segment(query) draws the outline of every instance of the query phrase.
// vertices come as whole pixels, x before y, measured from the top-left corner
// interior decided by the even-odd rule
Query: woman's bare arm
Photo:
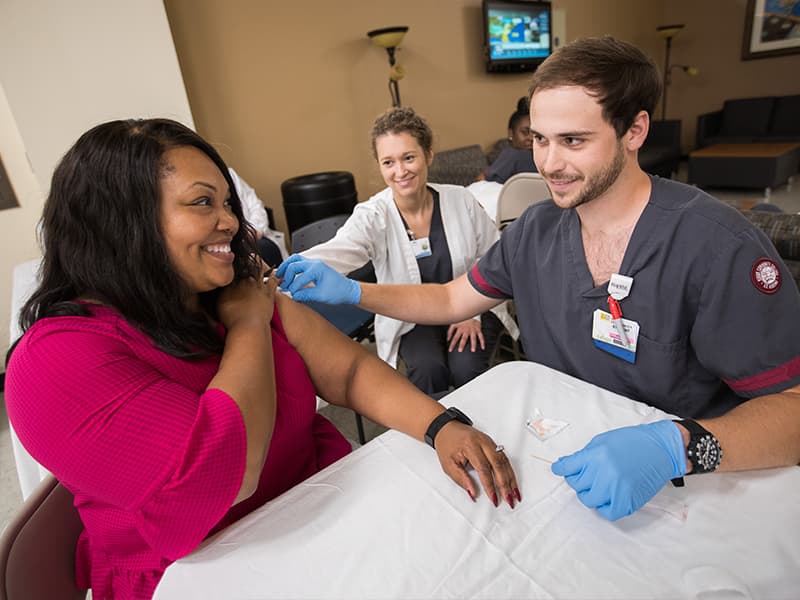
[[[430,423],[444,410],[443,406],[421,392],[406,379],[363,347],[341,333],[311,309],[278,293],[276,302],[289,342],[300,352],[319,395],[332,404],[348,407],[376,422],[407,434],[421,441]],[[519,494],[513,469],[505,456],[495,451],[496,444],[482,432],[457,422],[451,422],[442,429],[436,439],[436,450],[445,472],[475,499],[478,490],[466,471],[467,461],[475,468],[489,497],[511,498]]]
[[[265,461],[275,422],[276,391],[270,322],[272,315],[276,284],[273,279],[268,285],[248,279],[225,289],[218,304],[218,313],[227,330],[225,345],[218,372],[207,387],[225,391],[239,407],[245,426],[247,439],[246,468],[241,487],[234,503],[238,503],[253,494],[257,486]]]

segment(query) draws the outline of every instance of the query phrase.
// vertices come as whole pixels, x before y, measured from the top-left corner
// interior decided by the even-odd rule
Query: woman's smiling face
[[[375,138],[376,153],[382,176],[385,182],[392,190],[395,198],[414,197],[427,187],[428,168],[432,159],[432,153],[427,154],[411,133],[405,131],[398,133],[388,133]]]
[[[160,215],[161,227],[170,261],[173,267],[190,290],[196,294],[227,285],[234,280],[234,257],[230,244],[239,227],[239,223],[231,208],[228,183],[216,164],[203,152],[192,146],[182,146],[168,150],[165,154],[160,186],[161,190]]]

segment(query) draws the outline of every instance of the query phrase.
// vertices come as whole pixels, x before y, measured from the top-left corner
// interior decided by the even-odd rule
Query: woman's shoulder
[[[476,197],[471,190],[464,186],[449,184],[428,184],[438,193],[442,210],[450,212],[464,212],[470,215],[479,210],[483,211],[482,207]]]
[[[428,186],[436,191],[439,195],[440,200],[446,202],[457,201],[461,202],[465,201],[476,201],[475,197],[469,189],[463,186],[454,184],[428,183]]]
[[[348,222],[364,222],[375,225],[380,227],[384,227],[387,220],[387,216],[394,208],[394,204],[391,189],[387,187],[374,195],[364,202],[357,203]]]
[[[445,193],[448,194],[459,194],[464,191],[468,191],[467,188],[461,185],[444,183],[440,183],[428,182],[427,186],[437,191],[440,195]]]
[[[97,305],[84,305],[88,311],[88,315],[71,315],[48,317],[39,320],[31,326],[21,339],[29,348],[41,345],[51,346],[55,348],[61,345],[72,347],[76,344],[87,345],[92,337],[107,340],[115,340],[127,345],[138,343],[147,343],[149,338],[130,324],[113,308]]]

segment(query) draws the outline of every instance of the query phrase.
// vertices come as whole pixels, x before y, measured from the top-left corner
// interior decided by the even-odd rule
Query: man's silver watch
[[[715,436],[695,421],[690,419],[684,419],[674,421],[689,430],[690,438],[686,448],[687,456],[692,465],[692,470],[688,475],[712,472],[720,465],[723,454],[722,448]],[[682,482],[672,481],[676,486],[680,486]]]

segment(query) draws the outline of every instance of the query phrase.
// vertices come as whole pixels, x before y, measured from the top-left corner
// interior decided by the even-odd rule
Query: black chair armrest
[[[721,128],[723,111],[719,110],[713,112],[701,114],[697,117],[696,140],[696,148],[701,148],[709,145],[706,139],[719,135]]]

